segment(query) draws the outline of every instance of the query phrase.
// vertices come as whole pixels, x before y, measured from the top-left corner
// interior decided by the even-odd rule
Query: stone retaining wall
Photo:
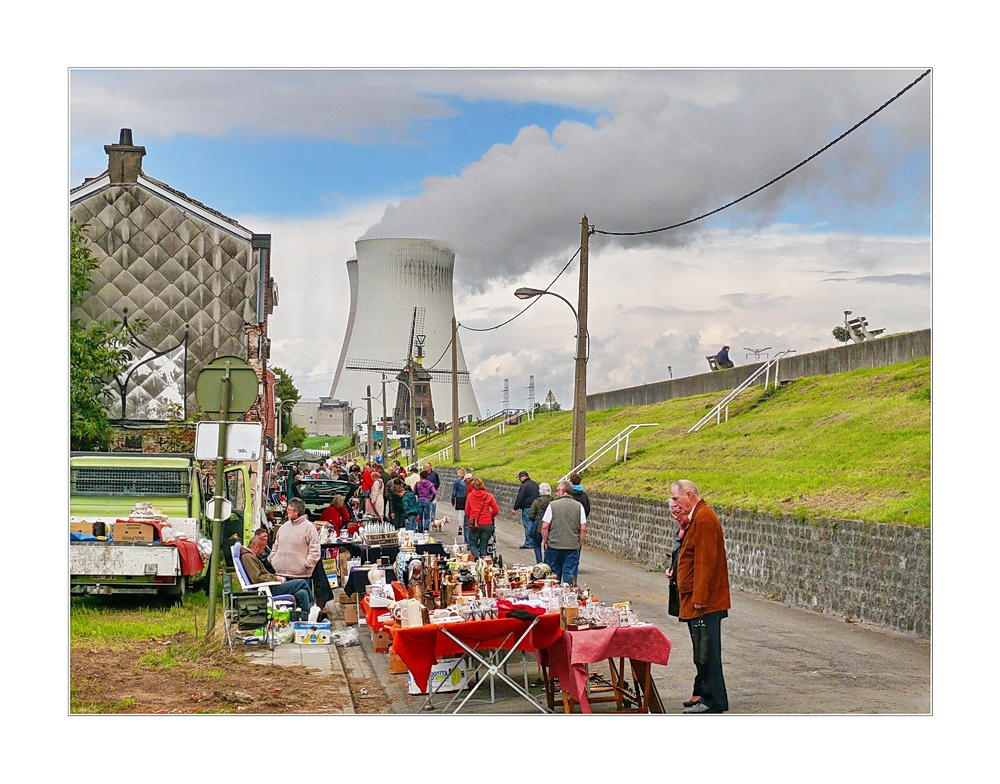
[[[736,589],[825,613],[845,617],[923,637],[931,635],[931,530],[897,525],[826,519],[811,522],[736,511],[719,515],[726,538],[730,583]],[[590,493],[592,507],[585,544],[650,568],[664,569],[667,565],[676,527],[665,502],[612,494]],[[511,509],[519,487],[515,483],[486,481],[502,511]],[[437,466],[447,498],[456,475],[455,467]]]

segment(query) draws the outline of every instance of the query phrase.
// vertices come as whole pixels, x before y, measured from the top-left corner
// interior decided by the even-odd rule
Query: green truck
[[[70,460],[70,529],[83,536],[70,536],[70,594],[135,594],[160,595],[181,604],[189,587],[207,577],[212,526],[206,515],[206,504],[212,503],[207,478],[192,454],[102,453],[72,453]],[[139,502],[147,502],[168,518],[167,524],[198,544],[206,566],[197,574],[183,575],[178,548],[157,541],[113,541],[114,522],[126,519]],[[246,463],[225,467],[224,497],[232,503],[232,515],[223,524],[223,557],[228,549],[225,543],[236,535],[246,543],[252,535],[256,522],[250,474]],[[98,536],[88,535],[92,523]]]

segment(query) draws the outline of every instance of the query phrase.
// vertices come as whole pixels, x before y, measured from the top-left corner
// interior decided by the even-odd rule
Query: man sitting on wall
[[[717,363],[720,368],[730,368],[734,367],[734,363],[730,360],[728,352],[730,348],[728,345],[724,345],[716,356]]]
[[[266,570],[260,559],[266,548],[266,536],[257,534],[250,540],[249,546],[240,548],[240,559],[248,578],[252,584],[275,582],[282,583],[271,588],[272,595],[290,594],[294,596],[297,608],[301,610],[308,611],[313,601],[309,581],[297,578],[289,579],[273,574]]]

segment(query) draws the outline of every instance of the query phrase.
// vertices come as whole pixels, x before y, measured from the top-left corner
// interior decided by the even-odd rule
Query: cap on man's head
[[[528,478],[529,476],[528,472],[521,470],[523,471],[519,472],[518,477],[519,479],[524,478]]]

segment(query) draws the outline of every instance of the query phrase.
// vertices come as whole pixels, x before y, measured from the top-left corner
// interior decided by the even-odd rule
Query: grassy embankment
[[[585,488],[649,498],[666,498],[672,479],[687,478],[696,482],[709,502],[716,508],[930,526],[930,360],[922,359],[888,367],[800,379],[764,395],[759,387],[748,391],[730,405],[730,419],[717,427],[714,422],[689,436],[686,431],[723,398],[722,394],[704,395],[645,406],[593,412],[587,416],[587,451],[589,455],[631,423],[658,423],[659,427],[641,428],[631,437],[628,463],[613,464],[613,453],[585,472]],[[554,483],[569,469],[572,412],[555,412],[509,428],[503,437],[496,430],[477,439],[477,447],[461,444],[461,462],[485,478],[515,482],[518,470],[528,470],[534,479]],[[421,459],[452,443],[448,433],[420,446]],[[474,425],[461,427],[462,439],[480,430]]]
[[[303,442],[302,448],[313,450],[329,450],[333,456],[348,451],[352,445],[352,436],[342,436],[338,437],[321,435],[306,438]]]

